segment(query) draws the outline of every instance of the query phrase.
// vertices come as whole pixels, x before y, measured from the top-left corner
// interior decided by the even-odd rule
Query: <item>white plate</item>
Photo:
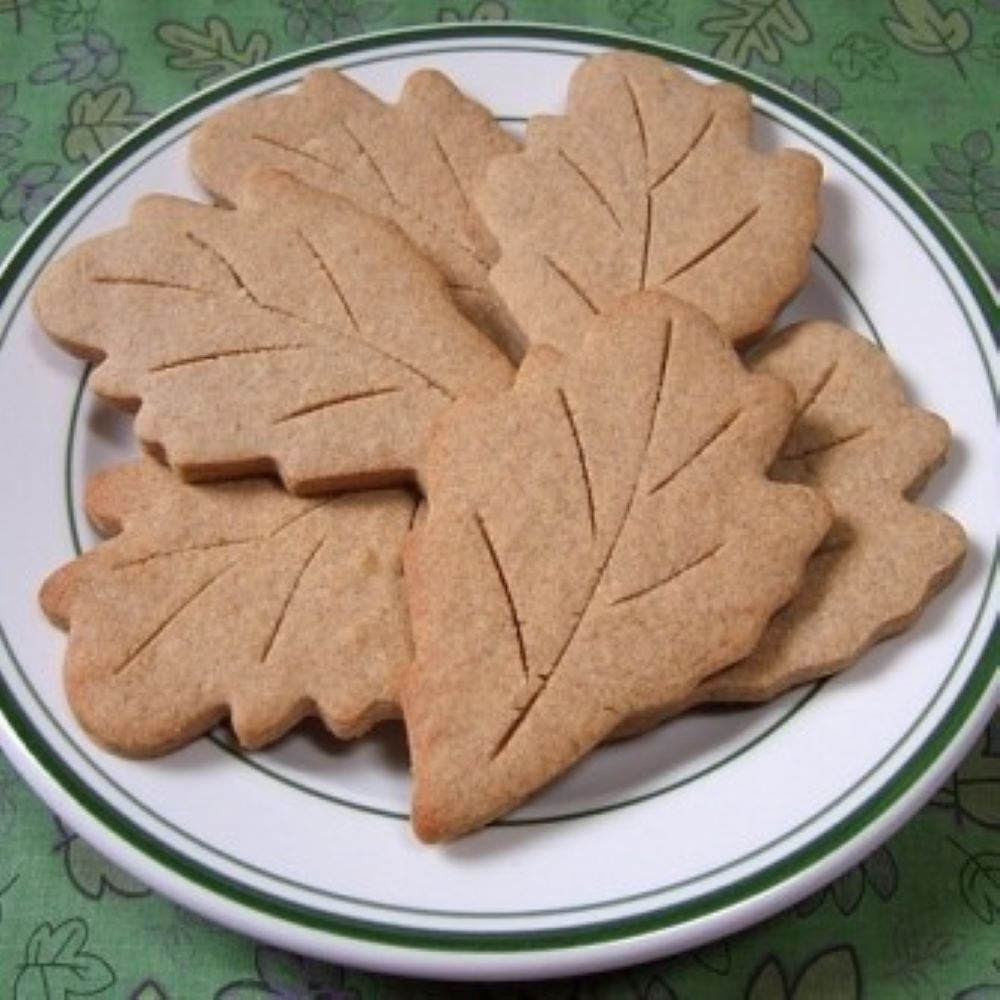
[[[985,651],[997,607],[996,353],[989,340],[990,287],[959,238],[908,181],[824,115],[756,79],[686,52],[655,50],[698,71],[739,81],[755,92],[761,141],[806,147],[825,161],[825,222],[815,253],[813,278],[790,312],[835,317],[876,337],[899,364],[916,401],[947,416],[956,434],[953,456],[927,497],[956,515],[970,533],[971,551],[960,577],[907,636],[885,643],[844,676],[757,709],[692,714],[642,739],[603,749],[511,819],[446,848],[421,847],[408,831],[406,755],[398,731],[338,747],[305,730],[268,751],[245,757],[227,744],[223,731],[161,761],[133,762],[104,753],[84,737],[66,707],[59,675],[64,638],[43,620],[35,601],[43,576],[95,540],[80,512],[85,476],[131,452],[128,422],[81,392],[84,371],[40,336],[27,305],[32,282],[45,262],[77,241],[121,222],[135,197],[157,189],[201,198],[185,168],[186,140],[195,123],[226,101],[295,84],[310,64],[339,65],[382,96],[394,98],[405,75],[420,66],[439,66],[513,127],[529,114],[560,109],[570,71],[592,48],[626,43],[614,36],[507,27],[500,31],[416,31],[316,49],[258,68],[165,113],[88,171],[38,223],[5,264],[0,311],[0,448],[7,477],[0,520],[1,732],[3,748],[45,799],[95,845],[159,890],[244,933],[345,963],[417,975],[477,978],[552,976],[625,964],[696,946],[788,905],[873,849],[926,799],[967,750],[997,701],[996,656]]]

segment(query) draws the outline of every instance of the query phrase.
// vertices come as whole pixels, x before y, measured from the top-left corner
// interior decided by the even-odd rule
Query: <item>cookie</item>
[[[90,386],[118,406],[140,408],[135,430],[145,447],[190,481],[275,472],[294,493],[398,484],[411,480],[421,459],[424,438],[436,415],[464,394],[503,388],[513,376],[510,363],[454,306],[440,276],[394,225],[370,216],[339,197],[320,192],[273,170],[259,174],[248,185],[244,205],[238,210],[214,208],[171,197],[149,197],[137,203],[127,226],[79,245],[44,271],[33,299],[40,324],[60,345],[98,363]]]
[[[784,378],[796,392],[797,418],[771,472],[778,480],[803,484],[820,491],[832,505],[835,519],[829,534],[810,561],[801,591],[773,620],[749,658],[708,681],[702,694],[706,700],[767,700],[792,685],[826,676],[850,665],[875,642],[902,631],[915,621],[929,600],[955,577],[966,553],[966,539],[962,527],[944,512],[914,504],[913,499],[945,458],[951,435],[943,418],[909,404],[900,378],[887,355],[856,333],[828,322],[809,322],[792,326],[767,339],[751,358],[752,370]]]
[[[830,509],[813,489],[769,481],[765,475],[795,414],[791,390],[777,378],[747,374],[731,347],[703,314],[661,293],[649,292],[629,298],[590,325],[580,351],[568,357],[543,346],[529,352],[512,390],[490,401],[461,401],[443,416],[432,439],[422,479],[428,503],[427,517],[405,545],[404,562],[416,653],[413,667],[403,673],[402,699],[414,774],[413,824],[425,841],[449,840],[503,814],[560,774],[632,716],[679,700],[707,676],[748,654],[772,614],[794,594],[808,558],[830,526]]]
[[[511,353],[521,341],[514,323],[489,284],[488,273],[498,254],[496,243],[473,204],[472,193],[482,181],[487,165],[495,156],[518,149],[517,142],[496,123],[489,111],[459,91],[443,73],[421,70],[408,77],[397,104],[386,104],[335,70],[319,69],[309,72],[296,92],[248,99],[211,116],[193,133],[189,161],[200,182],[223,203],[241,203],[241,185],[248,170],[262,165],[281,168],[317,188],[339,194],[364,210],[396,223],[443,274],[450,291],[465,314]]]
[[[810,245],[819,227],[821,166],[815,158],[800,151],[759,152],[750,147],[751,107],[747,93],[729,84],[707,86],[653,56],[620,52],[591,57],[573,73],[566,115],[530,119],[524,150],[492,161],[476,202],[500,243],[501,256],[490,277],[530,344],[546,343],[571,352],[577,348],[589,320],[621,295],[648,288],[665,290],[704,310],[733,342],[743,345],[760,333],[807,277]]]
[[[270,480],[251,480],[206,486],[188,486],[148,457],[96,475],[89,484],[86,508],[100,529],[115,536],[54,573],[43,585],[40,601],[48,616],[69,630],[64,680],[69,703],[84,728],[100,743],[123,754],[144,756],[166,752],[200,735],[228,715],[239,741],[248,748],[271,743],[306,715],[318,715],[333,734],[345,738],[359,735],[380,719],[398,715],[398,674],[412,653],[401,575],[401,547],[414,517],[417,499],[402,490],[312,499],[291,497]]]

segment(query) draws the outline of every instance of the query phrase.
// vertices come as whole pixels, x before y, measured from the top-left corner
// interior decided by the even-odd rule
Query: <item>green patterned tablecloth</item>
[[[0,253],[5,252],[69,179],[149,116],[223,76],[303,46],[377,29],[442,21],[517,19],[603,27],[668,41],[744,66],[832,113],[901,165],[958,226],[996,280],[1000,277],[1000,3],[995,0],[795,0],[415,0],[0,0]],[[522,997],[749,998],[756,1000],[825,997],[1000,999],[1000,715],[969,757],[928,806],[865,862],[801,904],[755,928],[690,954],[623,972],[571,981],[517,987]],[[0,996],[19,998],[280,998],[506,996],[514,989],[458,987],[375,976],[302,959],[220,929],[166,901],[99,857],[44,807],[0,756]]]

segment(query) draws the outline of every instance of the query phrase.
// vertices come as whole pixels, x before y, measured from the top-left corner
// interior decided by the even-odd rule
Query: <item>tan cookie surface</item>
[[[401,575],[401,549],[414,515],[416,499],[406,492],[388,491],[319,499],[294,498],[266,479],[202,486],[185,485],[155,461],[145,459],[97,475],[88,486],[87,509],[98,526],[115,536],[51,575],[42,588],[41,603],[47,615],[69,629],[64,681],[71,706],[88,732],[101,743],[127,755],[157,754],[189,742],[229,714],[240,743],[251,748],[271,743],[305,715],[317,714],[337,737],[355,737],[381,718],[398,715],[398,674],[412,653]]]
[[[795,389],[798,415],[771,474],[782,481],[801,483],[821,491],[833,507],[835,518],[831,531],[809,564],[801,592],[773,620],[749,658],[708,681],[701,694],[707,700],[765,700],[794,684],[825,676],[849,665],[872,644],[911,625],[927,603],[957,572],[967,548],[963,529],[946,513],[914,504],[913,497],[944,460],[951,435],[944,419],[907,403],[903,385],[888,356],[858,334],[832,323],[810,322],[788,328],[768,339],[752,356],[752,370],[781,377]]]
[[[90,383],[97,392],[122,406],[141,406],[135,430],[143,443],[189,480],[274,472],[295,492],[396,483],[411,479],[421,459],[424,438],[436,415],[462,394],[505,387],[511,377],[510,363],[454,306],[437,272],[396,227],[277,172],[264,172],[249,185],[243,208],[233,211],[155,195],[137,203],[127,226],[85,242],[46,269],[35,292],[36,313],[43,328],[69,351],[100,361]]]
[[[296,92],[248,99],[213,115],[195,130],[189,155],[193,171],[206,188],[224,202],[239,204],[245,172],[259,166],[277,167],[322,190],[339,194],[365,210],[397,224],[442,272],[453,296],[467,315],[509,350],[520,341],[510,316],[488,284],[488,270],[497,258],[497,245],[474,206],[471,195],[483,179],[488,164],[495,156],[518,149],[516,141],[502,130],[488,110],[460,92],[442,73],[424,69],[408,77],[397,104],[386,104],[342,74],[327,68],[310,71]]]
[[[797,151],[757,152],[750,146],[751,110],[747,93],[730,85],[707,86],[653,56],[614,52],[589,58],[572,75],[566,115],[531,119],[523,151],[494,160],[477,202],[501,245],[501,258],[490,276],[529,341],[574,351],[589,318],[623,294],[648,288],[663,289],[703,309],[733,342],[741,343],[763,330],[807,277],[809,248],[819,226],[820,165],[813,157]]]
[[[790,390],[777,379],[748,375],[733,351],[704,315],[665,295],[650,293],[624,300],[613,313],[593,323],[578,354],[567,358],[543,347],[529,353],[512,391],[489,402],[460,402],[442,419],[431,446],[423,480],[429,501],[427,517],[406,546],[405,562],[416,653],[415,665],[403,678],[403,703],[413,760],[415,829],[426,840],[449,839],[500,816],[574,763],[626,719],[683,698],[701,679],[749,653],[770,615],[793,595],[807,559],[829,527],[829,507],[810,489],[769,482],[764,475],[795,413]]]

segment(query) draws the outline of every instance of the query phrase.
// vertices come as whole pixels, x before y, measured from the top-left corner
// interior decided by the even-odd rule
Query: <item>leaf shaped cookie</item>
[[[531,119],[524,151],[497,159],[491,165],[477,202],[501,245],[501,258],[490,277],[529,341],[575,350],[587,320],[621,295],[643,289],[663,289],[703,309],[733,342],[742,343],[764,329],[807,276],[809,248],[818,228],[820,165],[812,156],[799,152],[759,153],[750,148],[751,107],[746,93],[730,85],[706,86],[656,58],[625,52],[592,57],[573,74],[566,116]]]
[[[196,176],[212,194],[228,203],[240,203],[242,181],[248,170],[260,166],[278,167],[323,190],[337,193],[367,211],[396,223],[442,272],[457,303],[476,325],[489,332],[512,356],[520,341],[513,321],[489,285],[488,272],[499,253],[495,242],[473,204],[472,193],[483,180],[488,163],[497,155],[517,150],[517,142],[500,128],[487,109],[464,95],[441,73],[425,69],[408,77],[397,105],[387,105],[337,71],[321,68],[308,74],[296,92],[249,99],[215,114],[195,130],[189,158]]]
[[[748,654],[770,615],[793,595],[807,559],[829,527],[829,508],[811,489],[768,482],[764,472],[776,454],[794,413],[790,390],[776,379],[748,374],[728,344],[701,313],[658,292],[631,297],[591,325],[580,352],[566,359],[544,346],[528,354],[512,391],[490,401],[461,401],[442,418],[424,469],[429,514],[408,542],[404,557],[416,651],[415,666],[403,674],[403,702],[415,779],[413,824],[426,840],[448,839],[494,819],[562,772],[634,714],[683,698],[702,678]]]
[[[46,270],[35,293],[36,312],[44,329],[72,352],[101,361],[91,381],[96,392],[124,406],[142,405],[135,428],[146,447],[165,458],[185,479],[201,479],[275,471],[294,492],[391,483],[410,478],[419,463],[425,434],[435,416],[459,395],[506,386],[512,375],[509,361],[455,309],[438,274],[395,227],[278,172],[260,174],[249,188],[245,206],[233,212],[173,198],[152,196],[137,203],[128,226],[83,243]]]
[[[911,500],[944,460],[951,433],[942,418],[907,403],[902,383],[889,358],[860,335],[831,323],[811,322],[790,327],[768,339],[753,357],[752,370],[781,377],[795,389],[798,415],[771,474],[779,479],[816,488],[831,502],[835,517],[833,528],[810,561],[801,591],[772,621],[749,658],[708,680],[698,697],[705,700],[765,700],[791,686],[844,669],[873,644],[910,626],[933,595],[955,577],[967,548],[963,529],[945,513],[917,505]]]
[[[401,546],[414,518],[415,498],[403,491],[388,491],[311,499],[292,497],[268,480],[257,479],[204,486],[188,486],[149,458],[96,475],[88,486],[87,507],[96,524],[107,533],[121,533],[55,572],[42,587],[41,604],[53,621],[70,628],[64,679],[68,698],[82,725],[101,743],[132,756],[164,752],[201,735],[228,713],[241,744],[255,748],[276,739],[306,714],[318,714],[333,733],[343,738],[358,735],[379,719],[397,715],[398,674],[412,653],[401,575]]]

